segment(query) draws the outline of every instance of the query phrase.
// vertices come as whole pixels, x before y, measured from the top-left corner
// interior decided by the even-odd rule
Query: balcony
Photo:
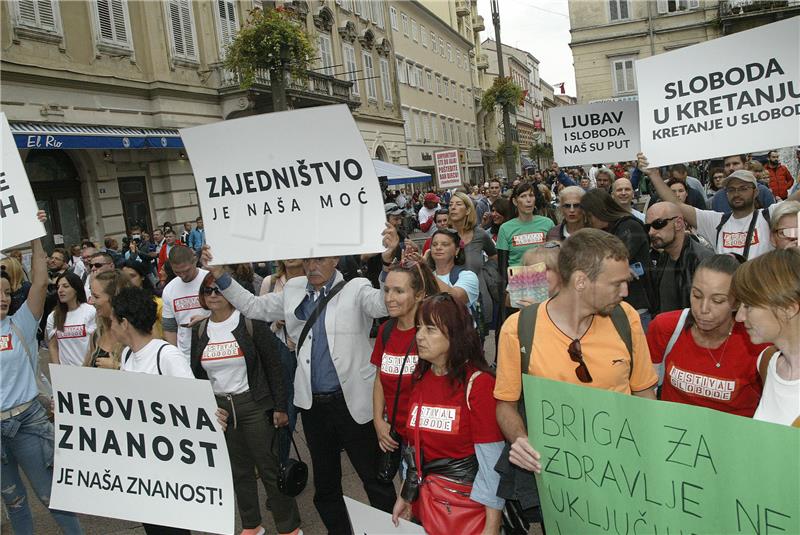
[[[762,25],[792,17],[800,14],[800,0],[722,0],[719,4],[719,19],[723,36]]]
[[[476,32],[484,31],[485,30],[485,26],[484,19],[482,16],[478,15],[473,23],[473,31]]]
[[[456,13],[458,17],[464,17],[470,15],[470,9],[467,1],[460,0],[456,2]]]
[[[476,64],[477,68],[480,70],[487,70],[489,67],[489,61],[488,54],[482,53],[478,58]]]

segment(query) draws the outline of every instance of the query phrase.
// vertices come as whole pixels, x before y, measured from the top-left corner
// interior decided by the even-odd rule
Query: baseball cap
[[[439,203],[440,199],[436,194],[432,193],[426,193],[424,197],[424,201],[427,202],[432,202]]]
[[[387,216],[392,215],[401,215],[404,211],[395,203],[385,203],[384,206],[385,213]]]
[[[736,179],[740,180],[744,182],[749,183],[755,186],[757,185],[757,180],[753,173],[747,170],[740,169],[730,174],[723,182],[723,187],[727,187],[727,186],[731,180]]]

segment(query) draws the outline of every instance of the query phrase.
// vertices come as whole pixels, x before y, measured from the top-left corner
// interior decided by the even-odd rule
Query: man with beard
[[[724,186],[714,194],[710,202],[710,208],[716,211],[726,214],[730,214],[732,210],[725,187]],[[734,172],[743,169],[746,161],[746,156],[741,154],[728,156],[723,159],[723,169],[726,178]],[[769,188],[761,183],[757,183],[757,197],[761,208],[769,208],[775,201],[774,196]]]
[[[654,284],[658,300],[658,313],[681,309],[689,307],[692,282],[696,268],[706,258],[713,255],[714,251],[701,243],[698,239],[687,232],[681,212],[677,205],[669,202],[660,202],[651,206],[647,211],[645,228],[648,232],[651,244],[651,255],[654,261]]]
[[[771,150],[768,154],[768,160],[765,165],[765,168],[769,174],[770,178],[769,187],[776,198],[785,199],[789,194],[789,190],[794,186],[794,181],[788,168],[780,163],[779,154],[777,150]]]

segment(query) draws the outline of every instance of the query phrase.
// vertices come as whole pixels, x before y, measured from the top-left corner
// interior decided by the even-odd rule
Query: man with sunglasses
[[[658,302],[657,309],[659,313],[690,307],[690,297],[692,282],[696,268],[704,259],[713,255],[714,251],[702,243],[695,237],[688,233],[680,210],[677,205],[669,202],[658,202],[647,210],[645,227],[649,235],[651,246],[651,255],[654,260],[653,274]]]
[[[162,293],[162,323],[164,340],[177,347],[189,362],[191,349],[191,330],[190,323],[198,317],[204,317],[209,315],[210,311],[203,309],[200,304],[199,293],[202,282],[208,271],[197,268],[197,257],[192,249],[183,245],[176,245],[171,248],[168,258],[173,271],[176,277],[166,285]]]
[[[628,295],[628,283],[631,277],[627,248],[617,237],[597,229],[582,229],[562,243],[557,266],[563,283],[557,295],[538,305],[531,305],[535,320],[534,329],[520,324],[527,315],[520,313],[510,316],[502,326],[498,345],[497,374],[494,396],[497,400],[497,420],[505,437],[511,444],[509,460],[515,465],[526,470],[541,472],[540,454],[529,444],[526,428],[517,406],[522,394],[522,372],[550,379],[654,399],[657,380],[638,312],[622,300]],[[521,370],[522,347],[530,347],[528,370]],[[520,340],[524,332],[528,333],[530,340]],[[623,323],[627,324],[628,337],[624,333]],[[624,338],[629,338],[631,352]]]

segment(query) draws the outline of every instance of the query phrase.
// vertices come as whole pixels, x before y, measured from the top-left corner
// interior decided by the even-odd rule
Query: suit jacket
[[[362,424],[371,421],[373,416],[372,398],[375,368],[370,362],[372,348],[368,337],[373,319],[388,316],[381,290],[373,288],[366,278],[353,278],[329,302],[326,309],[325,325],[329,349],[350,414],[357,423]],[[284,320],[287,331],[291,338],[298,341],[305,322],[297,318],[295,311],[305,298],[308,281],[306,277],[296,277],[289,280],[281,293],[271,293],[257,297],[233,281],[223,293],[227,300],[245,316],[255,320],[270,321]],[[298,363],[294,384],[294,405],[302,409],[308,409],[312,407],[311,372],[311,350],[313,334],[310,329],[297,358]],[[337,270],[334,281],[334,285],[345,279]]]

